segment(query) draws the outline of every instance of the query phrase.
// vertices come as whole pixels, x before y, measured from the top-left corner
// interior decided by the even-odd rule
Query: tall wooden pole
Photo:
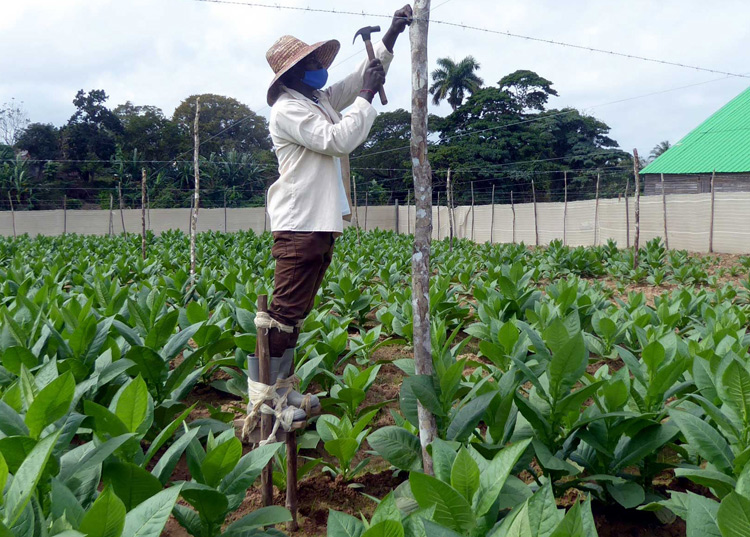
[[[412,296],[413,306],[413,323],[414,357],[416,374],[431,377],[433,372],[429,309],[430,248],[432,221],[432,176],[427,154],[427,110],[429,77],[427,57],[427,43],[430,9],[430,0],[414,0],[414,18],[410,30],[412,65],[412,99],[411,154],[413,165],[416,210],[415,236],[412,260],[413,286]],[[418,402],[418,415],[419,431],[425,474],[434,475],[432,459],[426,449],[437,436],[436,420],[433,414]]]
[[[123,235],[126,235],[125,223],[124,220],[123,201],[121,185],[121,182],[118,182],[118,188],[119,206],[121,218],[122,228]]]
[[[490,238],[490,243],[493,244],[494,234],[495,208],[495,185],[492,185],[491,204],[491,215]]]
[[[474,182],[472,181],[470,185],[471,191],[471,213],[472,217],[471,226],[471,239],[473,243],[475,236],[474,232],[475,230],[475,211],[474,188]]]
[[[142,192],[141,201],[142,223],[142,242],[141,246],[142,252],[142,259],[146,260],[146,191],[146,183],[147,173],[145,167],[142,169],[141,194]]]
[[[15,218],[14,207],[11,194],[9,190],[8,192],[8,196],[10,204],[10,207],[12,222],[13,237],[16,238],[16,231]]]
[[[635,196],[635,226],[634,249],[634,269],[637,269],[639,264],[639,253],[640,231],[640,179],[639,175],[640,169],[637,149],[633,149],[634,163]]]
[[[626,247],[630,249],[630,229],[629,206],[628,200],[629,182],[630,180],[629,176],[627,178],[625,192],[625,205],[626,227]]]
[[[567,218],[568,196],[567,173],[565,170],[564,175],[564,201],[563,224],[563,244],[567,246]]]
[[[191,286],[195,284],[196,262],[196,233],[200,199],[199,194],[200,181],[199,160],[200,139],[199,134],[200,104],[200,97],[196,97],[196,108],[194,124],[194,185],[193,208],[191,217],[190,238],[190,276]]]
[[[514,194],[511,189],[510,196],[511,201],[512,221],[512,244],[516,244],[516,215],[514,203]]]
[[[599,212],[599,199],[600,177],[600,173],[597,174],[596,189],[595,207],[594,226],[594,246],[597,246],[599,241],[599,222],[598,218]]]
[[[715,189],[714,185],[715,181],[715,170],[712,172],[710,188],[711,186],[711,199],[710,218],[709,241],[709,253],[713,253],[714,249],[713,247],[714,233],[714,226],[715,204]]]
[[[451,170],[452,169],[448,168],[447,175],[447,185],[446,189],[447,203],[449,223],[449,250],[452,251],[453,246],[454,230],[454,226],[453,213],[452,209],[453,201],[451,179]]]
[[[539,247],[538,217],[537,210],[537,204],[535,190],[535,183],[533,178],[532,181],[532,193],[533,199],[534,219],[535,241],[535,245]]]
[[[664,229],[664,235],[665,247],[668,251],[669,247],[668,226],[667,207],[665,187],[664,179],[664,175],[662,172],[660,175],[660,180],[662,192],[663,213]]]

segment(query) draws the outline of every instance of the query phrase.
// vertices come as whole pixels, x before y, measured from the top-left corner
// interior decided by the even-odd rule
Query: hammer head
[[[357,36],[361,35],[364,41],[371,41],[371,33],[380,32],[380,26],[368,26],[360,29],[356,32],[353,40],[353,44],[356,40]]]

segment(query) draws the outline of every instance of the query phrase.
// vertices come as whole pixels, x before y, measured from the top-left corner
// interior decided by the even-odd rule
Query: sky
[[[266,117],[265,94],[272,75],[264,53],[279,36],[289,33],[309,43],[336,38],[343,45],[328,79],[333,81],[348,74],[365,55],[363,44],[350,41],[358,28],[369,25],[389,26],[389,16],[404,4],[382,0],[265,0],[267,4],[365,12],[372,15],[344,15],[186,0],[8,0],[3,2],[0,37],[0,103],[21,101],[31,121],[63,125],[74,112],[73,99],[78,90],[105,89],[111,109],[127,101],[160,107],[168,117],[188,95],[212,93],[234,97]],[[461,59],[470,54],[482,65],[479,74],[489,86],[517,69],[529,69],[552,81],[560,96],[549,101],[550,107],[572,106],[602,120],[611,127],[611,136],[627,151],[637,148],[643,157],[662,139],[674,143],[750,85],[750,78],[732,77],[449,26],[434,22],[430,25],[428,51],[431,71],[438,57]],[[447,21],[730,72],[750,75],[746,48],[750,34],[750,2],[735,0],[708,2],[704,0],[608,0],[433,0],[432,21]],[[408,31],[399,38],[386,84],[390,104],[376,107],[384,111],[410,107],[410,60]],[[451,111],[445,102],[430,111],[444,116]]]

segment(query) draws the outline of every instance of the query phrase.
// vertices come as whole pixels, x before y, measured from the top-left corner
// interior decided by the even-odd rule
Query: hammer
[[[371,60],[376,59],[371,41],[371,33],[380,32],[380,26],[368,26],[362,28],[356,32],[353,41],[354,44],[357,36],[361,35],[365,44],[369,59]],[[381,86],[378,93],[380,98],[381,104],[386,105],[388,101],[382,86]]]

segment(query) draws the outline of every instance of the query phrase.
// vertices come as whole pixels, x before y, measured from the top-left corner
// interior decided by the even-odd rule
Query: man
[[[313,307],[315,297],[332,258],[335,238],[343,232],[343,219],[350,219],[348,154],[365,141],[377,114],[371,102],[384,82],[397,38],[412,21],[412,7],[407,5],[395,12],[390,28],[375,48],[376,59],[363,62],[354,73],[323,90],[327,80],[327,72],[340,48],[339,41],[333,40],[308,45],[291,36],[283,36],[268,50],[266,57],[275,74],[267,95],[268,104],[272,106],[269,127],[279,165],[280,178],[269,188],[267,206],[274,241],[271,253],[276,261],[274,292],[268,315],[256,318],[257,328],[268,330],[271,365],[271,383],[288,378],[293,370],[293,351],[298,339],[300,326]],[[277,382],[276,389],[285,403],[298,408],[318,406],[318,399],[302,396]],[[249,370],[251,380],[257,380],[257,359],[250,359]]]

